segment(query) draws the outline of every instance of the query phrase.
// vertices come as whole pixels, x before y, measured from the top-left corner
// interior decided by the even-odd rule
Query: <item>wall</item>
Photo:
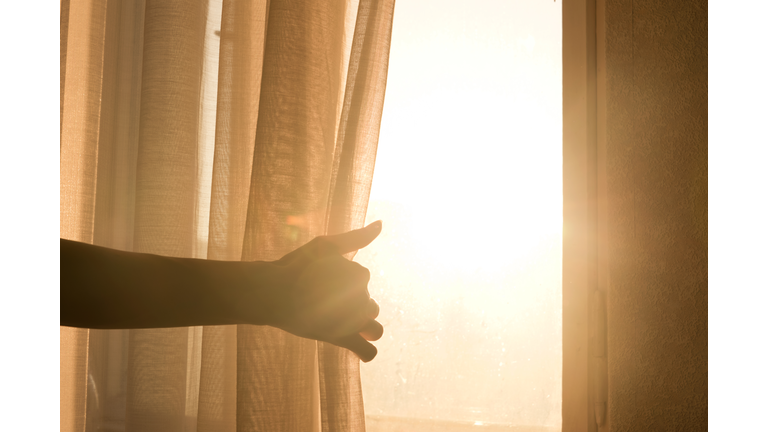
[[[673,2],[658,0],[605,0],[605,110],[604,147],[608,227],[608,422],[612,431],[707,430],[707,344],[708,326],[707,211],[708,99],[707,44],[707,0]]]

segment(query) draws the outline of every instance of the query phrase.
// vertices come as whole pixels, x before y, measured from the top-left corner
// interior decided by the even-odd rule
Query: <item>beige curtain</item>
[[[318,235],[360,227],[364,220],[374,164],[385,86],[394,0],[63,0],[61,4],[61,95],[60,237],[120,249],[174,256],[229,260],[272,260]],[[358,359],[345,349],[299,338],[270,327],[229,326],[105,331],[61,328],[61,431],[254,431],[365,430]]]

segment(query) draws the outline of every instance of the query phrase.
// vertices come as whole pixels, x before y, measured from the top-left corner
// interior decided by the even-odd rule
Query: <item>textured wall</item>
[[[606,0],[606,172],[608,189],[609,243],[608,334],[609,388],[609,419],[611,431],[707,430],[707,277],[707,100],[707,0],[673,2],[662,0]]]

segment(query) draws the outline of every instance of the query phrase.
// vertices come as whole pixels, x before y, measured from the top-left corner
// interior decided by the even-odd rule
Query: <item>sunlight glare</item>
[[[561,398],[562,110],[561,106],[561,4],[537,0],[467,2],[463,1],[400,0],[396,6],[387,90],[367,221],[384,220],[381,236],[355,258],[373,272],[369,290],[380,304],[385,335],[377,344],[380,356],[362,369],[367,418],[412,418],[460,421],[469,425],[508,424],[535,426],[559,431]]]

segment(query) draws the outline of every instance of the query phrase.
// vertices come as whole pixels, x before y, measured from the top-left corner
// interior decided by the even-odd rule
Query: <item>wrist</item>
[[[252,262],[242,262],[243,273],[239,283],[234,286],[234,293],[230,296],[231,306],[238,324],[265,325],[276,325],[285,303],[282,299],[287,290],[283,282],[282,267],[268,261],[254,261]]]

